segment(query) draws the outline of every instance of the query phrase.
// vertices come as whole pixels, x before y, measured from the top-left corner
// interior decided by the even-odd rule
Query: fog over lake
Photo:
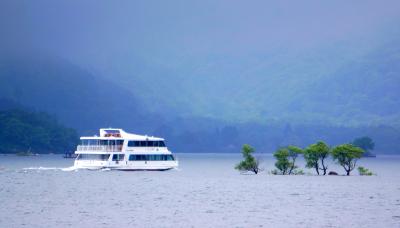
[[[333,1],[311,0],[304,1],[260,0],[144,1],[74,0],[0,0],[0,228],[29,227],[73,227],[81,228],[122,227],[343,227],[400,228],[400,0],[339,0]],[[339,176],[317,176],[314,169],[305,169],[304,156],[309,166],[324,168],[324,156],[328,156],[328,172],[335,171]],[[352,167],[351,158],[368,157],[360,159],[350,176],[345,176],[345,170],[332,162],[332,157]],[[117,169],[172,169],[164,172],[105,170],[103,165]],[[236,169],[258,172],[257,161],[251,155],[254,150],[254,156],[261,158],[261,171],[256,175],[241,173]],[[75,167],[73,159],[63,159],[64,154],[72,156],[79,154]],[[93,166],[102,170],[89,171]],[[179,167],[172,155],[177,155]]]
[[[164,2],[142,1],[122,1],[118,3],[103,0],[71,1],[40,0],[19,2],[14,0],[2,0],[0,4],[0,15],[4,17],[0,22],[0,112],[15,108],[49,114],[61,124],[76,131],[76,136],[97,134],[99,128],[110,127],[122,128],[128,132],[158,136],[168,140],[168,145],[176,152],[215,152],[236,153],[245,143],[254,146],[258,152],[274,152],[277,148],[291,144],[304,147],[319,140],[335,145],[349,142],[358,137],[369,136],[375,141],[375,154],[396,153],[400,136],[400,2],[396,0],[372,1],[321,1],[291,2],[255,0],[250,4],[245,1],[217,0],[196,2],[175,0]],[[29,137],[0,148],[0,153],[31,149],[35,153],[63,152],[74,149],[76,143],[55,144],[50,147],[39,140],[33,140],[37,145],[20,145]],[[14,129],[21,125],[2,127]]]
[[[399,156],[380,156],[376,158],[364,158],[359,161],[359,165],[366,166],[376,173],[376,176],[359,176],[355,170],[351,176],[315,176],[313,170],[302,169],[310,175],[298,176],[269,175],[267,171],[273,169],[274,160],[271,155],[262,155],[262,167],[266,169],[259,175],[242,175],[232,168],[241,158],[240,154],[178,154],[180,165],[179,169],[162,172],[139,171],[135,172],[111,171],[62,171],[74,164],[72,159],[64,159],[59,155],[44,155],[28,157],[20,157],[13,155],[0,156],[0,200],[2,204],[0,208],[0,223],[2,227],[222,227],[400,227],[400,174],[397,170],[400,160]],[[329,169],[344,175],[344,170],[336,164],[329,164]],[[304,168],[304,162],[300,161],[299,166]]]

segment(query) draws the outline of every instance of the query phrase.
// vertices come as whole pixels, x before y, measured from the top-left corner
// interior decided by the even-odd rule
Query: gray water
[[[180,166],[178,170],[159,172],[144,171],[140,172],[106,171],[62,171],[73,165],[73,159],[64,159],[59,155],[45,155],[30,157],[19,157],[14,155],[0,156],[0,227],[400,227],[400,156],[383,156],[376,158],[367,158],[360,160],[359,164],[372,170],[377,176],[359,176],[355,170],[352,176],[317,176],[313,175],[295,176],[275,176],[267,173],[273,168],[274,161],[270,155],[264,155],[262,166],[266,170],[258,175],[243,175],[232,168],[240,159],[240,154],[179,154]],[[341,167],[331,163],[329,169],[344,174]],[[307,173],[313,174],[313,170],[303,169]],[[305,163],[300,160],[300,167]]]

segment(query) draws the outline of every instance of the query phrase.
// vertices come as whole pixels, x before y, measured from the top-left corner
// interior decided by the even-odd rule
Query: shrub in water
[[[364,152],[361,148],[355,147],[354,145],[350,144],[343,144],[333,148],[331,153],[334,160],[335,161],[345,169],[346,173],[346,175],[350,175],[350,172],[356,167],[356,163],[359,158],[361,158]]]
[[[252,154],[254,151],[254,150],[250,145],[246,144],[242,146],[242,153],[244,158],[245,159],[235,166],[235,169],[242,171],[250,171],[256,174],[260,171],[259,164],[259,160],[253,157]]]
[[[372,176],[373,174],[370,170],[361,166],[359,166],[358,169],[359,175],[364,176]]]

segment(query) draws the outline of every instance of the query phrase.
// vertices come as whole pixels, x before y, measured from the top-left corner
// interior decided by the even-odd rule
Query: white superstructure
[[[166,170],[174,168],[178,166],[178,162],[166,146],[164,139],[151,136],[138,135],[128,133],[121,129],[108,128],[106,129],[100,129],[100,136],[86,137],[81,137],[81,142],[74,154],[77,154],[74,164],[75,168],[82,169],[100,169],[105,168],[121,170]]]

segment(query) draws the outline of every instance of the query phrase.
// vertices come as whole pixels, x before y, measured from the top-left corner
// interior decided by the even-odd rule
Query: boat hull
[[[178,167],[178,163],[177,161],[159,162],[154,162],[149,161],[141,162],[122,162],[119,164],[109,164],[112,162],[89,161],[81,161],[77,160],[79,161],[75,161],[74,168],[77,169],[98,170],[105,169],[125,171],[164,171],[176,168]]]

